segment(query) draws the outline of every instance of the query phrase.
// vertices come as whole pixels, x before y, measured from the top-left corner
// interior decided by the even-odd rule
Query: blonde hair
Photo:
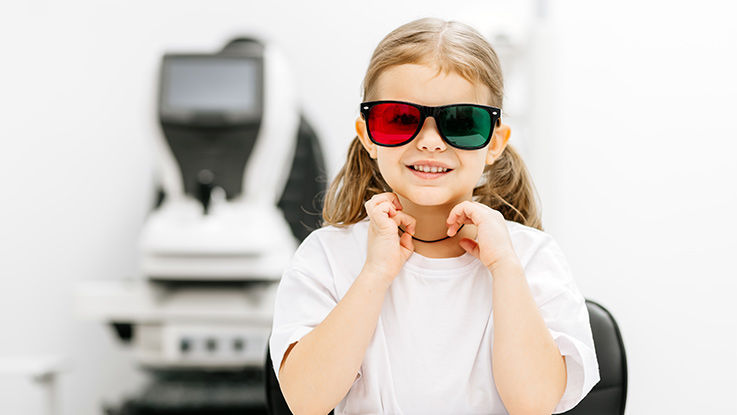
[[[501,68],[496,54],[489,43],[475,29],[462,23],[429,18],[414,21],[401,26],[390,33],[379,43],[373,54],[363,81],[364,100],[370,100],[375,94],[377,80],[382,72],[390,67],[403,64],[419,64],[430,63],[437,66],[439,72],[455,72],[469,81],[487,86],[492,94],[489,105],[502,108],[503,94],[503,81]],[[501,156],[484,168],[482,184],[473,189],[473,199],[498,211],[507,219],[542,230],[540,212],[535,197],[534,185],[523,161],[518,153],[511,145],[507,145]],[[375,161],[369,156],[356,135],[349,148],[346,161],[327,191],[323,207],[323,225],[346,226],[360,221],[366,217],[364,203],[376,194],[392,191],[383,178]]]

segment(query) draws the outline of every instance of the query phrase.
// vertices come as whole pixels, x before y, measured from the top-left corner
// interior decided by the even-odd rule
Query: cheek
[[[465,155],[466,157],[462,157],[462,162],[466,168],[467,172],[473,172],[473,174],[481,174],[486,166],[486,152],[484,148],[473,153]]]
[[[391,162],[385,159],[381,160],[382,161],[377,160],[377,164],[380,172],[385,182],[394,188],[398,179],[398,177],[401,173],[400,166],[395,162]]]
[[[377,156],[376,162],[382,175],[387,175],[396,174],[399,168],[403,167],[402,163],[400,163],[400,159],[399,155],[391,151],[387,151],[387,149],[379,149]]]
[[[465,164],[466,167],[464,176],[468,178],[469,183],[473,182],[474,187],[478,185],[482,181],[485,168],[486,168],[485,157],[474,157],[474,158],[467,160]]]

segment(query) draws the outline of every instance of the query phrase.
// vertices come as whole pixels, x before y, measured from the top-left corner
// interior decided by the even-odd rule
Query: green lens
[[[490,137],[492,127],[491,116],[488,111],[482,108],[469,105],[455,105],[441,109],[436,119],[439,129],[445,136],[451,144],[457,147],[467,149],[473,149],[480,148],[486,145],[487,141]]]

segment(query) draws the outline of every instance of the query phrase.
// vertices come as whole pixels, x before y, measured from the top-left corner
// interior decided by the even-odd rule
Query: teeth
[[[424,172],[433,173],[438,173],[438,172],[442,173],[447,172],[447,168],[436,167],[424,166],[412,166],[415,170]]]

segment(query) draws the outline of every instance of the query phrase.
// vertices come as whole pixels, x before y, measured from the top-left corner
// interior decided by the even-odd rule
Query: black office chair
[[[563,414],[570,415],[624,415],[627,393],[627,366],[625,349],[620,331],[614,318],[608,310],[596,302],[587,299],[586,301],[600,373],[600,380],[583,400],[575,407]]]
[[[267,345],[265,373],[266,398],[268,413],[272,415],[288,415],[292,414],[284,398],[276,377],[270,355],[270,346]]]
[[[624,415],[627,392],[627,372],[626,355],[620,331],[614,318],[604,307],[597,303],[587,299],[586,303],[589,315],[593,338],[600,370],[600,382],[596,384],[586,397],[574,408],[564,413],[568,415]],[[268,350],[267,348],[266,367],[266,395],[269,414],[276,415],[291,415],[276,378]]]

